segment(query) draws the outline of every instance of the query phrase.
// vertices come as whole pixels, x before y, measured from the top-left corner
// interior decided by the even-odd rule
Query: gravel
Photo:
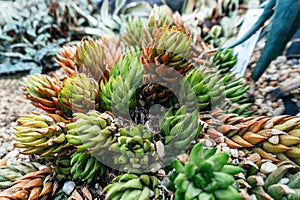
[[[287,60],[286,56],[279,56],[276,60],[272,61],[268,68],[259,80],[255,83],[254,87],[253,96],[254,105],[251,109],[256,111],[258,115],[276,116],[281,115],[285,112],[285,108],[282,99],[272,101],[270,96],[270,92],[279,87],[280,84],[285,81],[294,78],[300,74],[300,59],[293,59]],[[249,82],[251,73],[255,66],[256,62],[260,56],[260,55],[266,41],[264,40],[259,41],[253,54],[250,61],[246,74],[246,78]],[[299,115],[300,113],[300,88],[299,88],[291,92],[294,96],[293,101],[297,104]]]
[[[27,99],[24,98],[23,93],[20,87],[21,78],[23,77],[23,73],[10,76],[0,76],[0,154],[1,164],[6,164],[6,161],[11,159],[13,157],[7,157],[6,154],[14,149],[12,142],[12,133],[17,125],[16,121],[21,115],[28,114],[32,111],[36,110],[36,111],[40,110],[31,105]]]

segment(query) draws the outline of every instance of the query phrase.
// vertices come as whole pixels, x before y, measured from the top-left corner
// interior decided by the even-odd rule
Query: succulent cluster
[[[232,165],[228,163],[229,155],[223,152],[219,153],[216,153],[216,148],[207,149],[203,149],[203,144],[198,142],[192,149],[189,156],[189,159],[186,163],[182,163],[179,159],[175,160],[173,164],[175,170],[170,177],[170,181],[169,188],[175,190],[175,199],[195,200],[198,199],[200,200],[205,199],[214,199],[218,200],[225,199],[229,199],[238,200],[242,198],[237,189],[232,185],[235,181],[233,175],[243,172],[242,168]]]
[[[67,120],[56,114],[42,114],[35,112],[31,113],[33,114],[23,116],[17,120],[19,126],[15,127],[14,137],[15,143],[13,144],[17,147],[26,149],[22,153],[31,155],[32,154],[40,155],[43,157],[58,155],[60,156],[66,154],[69,150],[69,144],[66,137],[67,132],[65,121]]]
[[[138,199],[142,200],[143,199],[158,198],[160,194],[160,191],[158,187],[159,185],[159,179],[155,176],[148,175],[146,174],[138,175],[130,173],[126,173],[118,176],[113,179],[113,183],[112,183],[108,185],[104,188],[104,192],[107,192],[106,197],[107,200],[116,199]]]
[[[299,168],[300,149],[299,148],[300,141],[299,134],[299,127],[300,118],[296,116],[278,116],[270,118],[270,117],[263,116],[255,118],[253,117],[244,117],[233,114],[223,114],[216,110],[211,116],[199,116],[202,120],[209,124],[207,135],[215,139],[220,136],[225,136],[224,140],[227,145],[232,148],[251,148],[252,152],[258,153],[261,157],[277,162],[280,160],[289,161]]]
[[[52,196],[53,189],[53,185],[54,183],[51,176],[51,170],[50,166],[45,168],[38,171],[34,171],[27,174],[18,179],[19,180],[14,181],[11,187],[1,192],[0,195],[1,199],[8,199],[6,200],[13,199],[47,199],[47,198]]]
[[[299,138],[300,118],[291,116],[267,117],[244,117],[252,114],[246,95],[248,88],[241,79],[236,79],[230,70],[237,57],[229,50],[219,51],[211,58],[217,67],[206,66],[195,62],[191,35],[186,30],[177,16],[168,11],[167,6],[153,8],[145,24],[153,29],[141,35],[134,33],[133,36],[141,37],[142,44],[136,42],[130,43],[130,35],[123,41],[119,37],[83,40],[77,45],[65,47],[57,58],[57,62],[66,72],[65,80],[53,79],[46,75],[31,75],[24,80],[22,86],[26,96],[33,104],[47,113],[34,112],[19,119],[14,134],[15,146],[21,148],[25,154],[33,155],[31,159],[44,159],[49,167],[43,170],[28,174],[16,180],[0,175],[0,180],[13,185],[0,194],[0,198],[17,199],[47,199],[61,194],[53,184],[65,180],[72,179],[78,184],[82,183],[92,184],[97,182],[105,188],[103,198],[110,199],[156,199],[166,195],[173,196],[177,199],[242,199],[239,190],[234,185],[235,179],[232,175],[249,173],[230,163],[229,155],[211,147],[204,148],[200,141],[213,139],[222,146],[258,153],[263,158],[275,163],[281,160],[287,160],[299,171]],[[166,175],[171,181],[168,195],[160,180]],[[129,23],[128,30],[141,25],[143,19],[132,19]],[[176,157],[186,153],[188,161],[175,161],[173,168],[172,163]],[[121,174],[112,181],[107,175],[112,173]],[[213,110],[216,106],[224,110]]]
[[[222,73],[225,73],[229,71],[237,62],[237,54],[234,54],[233,49],[223,49],[225,50],[218,49],[214,56],[213,57],[213,64],[220,69]]]
[[[40,170],[44,166],[36,162],[27,162],[23,163],[17,163],[9,165],[10,166],[2,167],[0,169],[0,189],[4,189],[8,188],[12,186],[14,181],[27,174],[28,173]]]

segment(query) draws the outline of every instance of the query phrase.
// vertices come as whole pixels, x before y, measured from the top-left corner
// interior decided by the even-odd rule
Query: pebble
[[[282,82],[286,80],[287,80],[288,76],[289,75],[285,75],[285,74],[281,76],[280,75],[279,81]]]
[[[68,181],[66,182],[65,182],[62,189],[64,193],[65,193],[69,196],[73,191],[75,189],[75,185],[76,185],[74,181]]]
[[[267,75],[265,78],[266,81],[274,81],[278,80],[279,76],[278,74],[274,74],[270,75]]]
[[[291,59],[287,61],[287,64],[293,66],[293,65],[297,65],[299,63],[298,60],[299,59]]]
[[[230,149],[230,153],[234,158],[238,158],[239,152],[238,154],[238,149]]]
[[[285,185],[289,183],[289,178],[284,178],[280,179],[281,180],[277,183],[279,184],[281,184]]]
[[[267,86],[267,87],[260,89],[259,90],[264,93],[268,93],[274,90],[275,88],[272,86]]]
[[[276,87],[278,85],[278,81],[271,81],[270,84],[270,86]]]
[[[251,194],[253,195],[250,195],[250,200],[257,200],[257,198],[255,194]]]
[[[170,181],[169,177],[164,177],[161,182],[161,185],[166,188],[167,188],[167,187],[170,182]]]
[[[273,102],[271,105],[272,108],[277,108],[278,107],[278,103],[277,102]]]
[[[286,107],[282,106],[280,107],[279,107],[273,110],[273,116],[278,116],[284,113],[285,109],[285,108]]]
[[[278,56],[276,60],[274,60],[280,63],[285,63],[287,60],[288,59],[284,56]]]
[[[260,168],[260,171],[265,174],[268,174],[276,170],[278,167],[274,164],[270,162],[266,162],[262,164]]]

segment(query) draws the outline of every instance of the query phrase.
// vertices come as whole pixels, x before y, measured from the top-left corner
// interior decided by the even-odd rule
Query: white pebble
[[[71,181],[66,181],[68,182],[65,182],[62,189],[64,193],[67,193],[65,194],[70,195],[73,191],[75,187],[76,183],[75,185],[75,182]]]
[[[266,162],[262,164],[260,170],[262,173],[267,174],[268,174],[276,170],[278,167],[274,164],[270,162]]]

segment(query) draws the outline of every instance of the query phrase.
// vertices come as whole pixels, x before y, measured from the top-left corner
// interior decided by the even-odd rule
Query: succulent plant
[[[31,100],[31,103],[37,107],[38,107],[50,113],[56,113],[62,115],[63,115],[60,106],[58,102],[58,94],[62,86],[61,87],[61,82],[56,78],[54,79],[48,76],[39,74],[35,74],[37,75],[30,75],[23,79],[22,86],[22,88],[24,92],[27,99]]]
[[[94,110],[90,110],[87,114],[79,113],[74,114],[75,118],[75,122],[67,124],[68,132],[66,136],[69,143],[75,145],[78,152],[88,151],[93,154],[100,155],[103,153],[103,149],[107,148],[113,141],[117,141],[116,140],[115,132],[116,133],[120,125],[114,119],[113,115],[109,112],[101,113]]]
[[[70,150],[66,135],[67,134],[66,123],[69,123],[65,119],[58,115],[54,114],[41,114],[36,112],[32,112],[32,114],[26,115],[17,120],[18,124],[15,128],[14,135],[14,139],[15,141],[14,146],[26,149],[21,153],[28,154],[34,154],[42,156],[42,157],[58,155],[64,155]]]
[[[13,186],[1,192],[0,193],[0,198],[3,199],[7,200],[14,199],[45,199],[49,197],[51,197],[53,191],[54,181],[51,176],[51,168],[47,167],[38,171],[31,172],[23,176],[19,179],[13,182]]]
[[[70,171],[73,180],[79,180],[86,181],[88,184],[95,180],[97,176],[101,175],[105,172],[105,168],[104,165],[99,162],[93,155],[83,152],[76,152],[71,155],[70,162]]]
[[[106,80],[109,74],[109,69],[107,65],[105,57],[106,55],[105,48],[103,44],[102,44],[100,40],[96,41],[90,39],[86,41],[85,40],[81,41],[80,45],[79,45],[74,57],[75,64],[77,65],[77,71],[85,74],[89,77],[92,78],[98,82],[99,82],[104,79]],[[108,61],[111,62],[113,61]]]
[[[26,174],[31,172],[38,171],[45,166],[42,165],[36,162],[26,162],[22,163],[15,163],[8,166],[3,167],[5,166],[0,167],[0,190],[8,188],[12,186],[14,181],[15,181]]]
[[[186,73],[194,67],[192,63],[189,60],[191,50],[190,45],[191,40],[188,35],[184,33],[183,29],[178,28],[174,27],[170,28],[165,27],[158,29],[153,41],[145,45],[142,49],[141,61],[144,67],[143,84],[140,91],[145,105],[161,104],[170,106],[173,103],[167,103],[174,101],[174,94],[171,90],[178,90],[182,86],[178,84]]]
[[[248,100],[245,95],[249,87],[243,83],[243,78],[233,79],[234,73],[228,73],[222,74],[222,70],[217,71],[203,67],[200,68],[194,69],[187,73],[184,79],[185,84],[189,84],[197,99],[200,111],[207,111],[215,109],[217,107],[228,110],[228,112],[236,112],[242,114],[247,111],[247,109],[252,104],[247,104],[243,103]],[[239,104],[242,108],[235,109],[230,105],[235,103]]]
[[[170,183],[168,187],[175,190],[175,199],[200,199],[198,200],[207,199],[242,199],[242,197],[238,191],[239,190],[232,185],[235,181],[233,175],[234,175],[243,171],[241,167],[234,166],[228,163],[229,155],[223,152],[217,154],[215,148],[207,149],[203,149],[203,143],[197,143],[192,149],[190,153],[189,160],[185,163],[183,163],[177,159],[173,163],[175,171],[173,173],[170,178]]]
[[[230,41],[234,35],[235,27],[233,22],[236,21],[236,15],[238,8],[238,4],[239,4],[237,0],[231,0],[227,1],[221,0],[214,0],[212,1],[185,1],[185,4],[182,9],[183,17],[184,24],[187,31],[191,33],[191,37],[193,38],[193,43],[197,44],[197,46],[201,46],[201,43],[205,42],[207,44],[215,48],[219,47],[228,41]]]
[[[151,171],[151,169],[157,170],[158,155],[157,155],[152,133],[141,125],[125,128],[120,128],[117,137],[117,142],[110,145],[108,149],[111,151],[107,153],[112,153],[113,161],[110,166],[114,166],[118,169],[123,169],[121,170],[132,172]]]
[[[228,72],[237,62],[237,54],[234,54],[233,49],[223,49],[225,50],[218,49],[216,53],[214,54],[213,59],[213,64],[220,70],[224,73]]]
[[[75,46],[69,45],[70,46],[64,45],[66,46],[63,46],[59,54],[56,55],[56,57],[55,62],[61,67],[62,67],[69,77],[70,76],[75,75],[77,70],[74,59],[76,52],[78,48],[79,47]]]
[[[63,85],[58,95],[58,101],[60,106],[63,111],[67,116],[71,116],[72,114],[77,112],[84,113],[88,112],[90,110],[99,109],[99,104],[98,97],[99,93],[98,88],[96,82],[92,79],[88,78],[86,74],[80,73],[69,77],[64,80]]]
[[[191,62],[189,62],[189,58],[191,51],[191,40],[189,36],[184,33],[183,29],[178,28],[174,26],[175,27],[170,28],[166,28],[166,27],[159,29],[155,36],[154,41],[148,44],[143,47],[142,52],[141,61],[144,67],[145,71],[145,79],[152,82],[155,81],[159,83],[159,81],[165,81],[173,83],[181,79],[180,75],[183,75],[189,71],[193,66]]]
[[[185,152],[191,144],[191,142],[197,138],[200,134],[202,126],[198,124],[198,119],[197,110],[191,113],[187,112],[187,106],[183,106],[176,110],[170,108],[163,118],[159,121],[160,129],[160,136],[158,140],[161,140],[164,145],[165,153],[165,159],[173,158]]]
[[[172,11],[167,5],[162,5],[160,6],[154,5],[148,17],[148,19],[140,17],[135,17],[129,18],[126,24],[125,29],[122,34],[122,38],[125,44],[142,48],[144,44],[149,44],[156,34],[158,30],[163,27],[170,28],[173,26],[183,28],[183,22],[179,13],[177,11],[174,15]]]
[[[295,166],[290,163],[285,161],[281,162],[276,165],[272,164],[273,166],[268,169],[270,171],[265,171],[263,165],[268,165],[267,162],[262,162],[262,159],[259,163],[252,163],[251,168],[247,170],[246,178],[238,180],[238,184],[245,198],[249,198],[252,194],[258,199],[272,199],[276,200],[287,199],[297,199],[300,195],[299,190],[300,184],[300,172],[294,172]],[[246,164],[246,162],[243,163]]]
[[[106,194],[105,198],[106,200],[115,199],[143,199],[145,200],[153,198],[158,198],[160,194],[160,191],[158,187],[159,183],[159,181],[157,177],[153,175],[144,174],[138,175],[131,173],[125,173],[127,174],[122,174],[114,178],[113,182],[105,187],[104,191]]]
[[[151,34],[147,28],[145,28],[146,23],[146,19],[140,18],[129,18],[126,26],[124,31],[122,35],[122,39],[126,45],[140,47],[138,48],[142,48],[143,42],[145,42],[148,40],[146,39],[150,39],[152,38]],[[146,41],[142,41],[145,40],[146,40]]]
[[[128,56],[123,58],[115,64],[114,68],[111,72],[111,76],[107,82],[101,81],[99,86],[100,90],[100,102],[101,100],[100,106],[102,110],[111,111],[114,113],[117,113],[122,116],[126,116],[129,111],[133,109],[136,103],[136,97],[135,99],[137,89],[140,85],[142,81],[143,68],[137,58],[132,56]]]
[[[155,27],[159,28],[164,26],[171,27],[173,24],[172,10],[167,6],[166,5],[160,6],[154,5],[154,6],[149,15],[148,20],[148,26],[149,28],[153,28]]]
[[[212,113],[213,117],[205,120],[205,116],[201,116],[198,118],[202,119],[212,125],[207,134],[212,136],[213,138],[225,135],[225,143],[232,148],[251,148],[252,151],[257,153],[266,159],[272,160],[274,162],[278,162],[282,160],[290,161],[299,167],[299,146],[300,142],[299,133],[299,126],[300,118],[295,116],[288,116],[288,115],[272,117],[263,116],[255,118],[253,117],[242,117],[235,114],[222,114],[222,112],[217,111]]]

